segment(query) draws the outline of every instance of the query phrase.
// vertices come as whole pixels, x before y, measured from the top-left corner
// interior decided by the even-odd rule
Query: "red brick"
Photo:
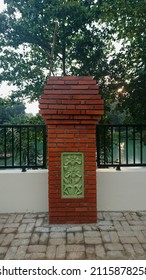
[[[69,109],[75,109],[76,108],[75,105],[67,105],[66,108]]]
[[[55,84],[64,84],[65,83],[64,80],[57,80],[56,79]],[[47,84],[53,84],[54,86],[54,80],[50,79],[51,80],[47,80]]]
[[[71,96],[74,98],[72,99],[76,99],[79,100],[77,99],[82,100],[91,100],[89,99],[93,100],[94,99],[95,100],[100,99],[100,96],[96,94],[98,93],[94,91],[93,90],[91,94],[88,93],[86,96],[84,91],[84,94],[80,95],[82,94]]]
[[[50,109],[46,109],[48,110],[41,110],[40,112],[43,116],[43,114],[48,115],[53,114],[54,115],[58,114],[58,111],[56,110]]]
[[[89,105],[87,104],[91,105],[95,105],[99,104],[103,105],[104,103],[105,102],[101,99],[96,99],[98,100],[85,100],[85,104]]]
[[[98,89],[97,85],[89,85],[88,88],[90,89],[94,89],[98,90]]]
[[[83,211],[87,212],[88,211],[88,207],[79,207],[74,209],[76,210],[74,211],[85,212]]]
[[[41,109],[45,109],[43,108],[47,109],[48,107],[48,105],[46,104],[39,104],[39,108]]]
[[[73,138],[74,136],[74,134],[69,134],[65,133],[63,134],[58,134],[58,138]]]
[[[55,143],[50,143],[49,141],[48,146],[49,147],[56,147],[58,145]]]
[[[89,85],[83,84],[82,85],[80,84],[78,85],[72,85],[71,88],[72,90],[81,89],[79,90],[84,90],[89,88]]]
[[[56,147],[55,152],[63,152],[65,150],[62,148],[57,148]],[[54,148],[49,148],[49,152],[53,152],[54,150]]]
[[[68,105],[73,104],[80,104],[82,102],[79,100],[73,100],[69,99],[71,100],[62,100],[62,104],[70,104]]]
[[[58,110],[58,114],[64,114],[73,115],[80,114],[81,111],[79,110]],[[62,118],[63,120],[63,117]]]
[[[53,138],[55,137],[55,139],[57,135],[55,134],[51,134],[51,132],[48,136],[48,139]]]
[[[102,110],[86,110],[86,114],[95,115],[103,115],[104,111]]]
[[[79,84],[81,82],[78,80],[65,80],[64,83],[66,84],[70,84],[68,85],[72,84],[71,85],[75,84]]]
[[[62,99],[66,100],[71,99],[71,96],[66,94],[66,96],[64,93],[64,95],[57,93],[58,94],[45,95],[45,100],[52,99],[50,100],[54,99],[57,100],[57,104],[59,102],[58,99],[59,99],[63,100]]]
[[[80,83],[78,84],[89,84],[87,85],[91,84],[89,85],[93,84],[96,84],[96,80],[90,80],[92,81],[86,80],[82,80],[78,82]],[[98,86],[98,85],[97,84],[97,86]]]
[[[96,120],[81,120],[81,124],[93,124],[93,122],[96,126],[97,122]]]
[[[92,115],[92,119],[98,121],[99,122],[101,118],[101,116],[98,116],[98,117],[94,115],[93,117]]]
[[[49,175],[48,179],[49,185],[49,201],[50,223],[81,223],[86,222],[91,223],[96,221],[96,168],[95,153],[96,149],[95,136],[95,125],[100,118],[100,111],[103,111],[103,101],[98,93],[98,85],[96,85],[96,81],[91,77],[68,77],[51,77],[46,86],[45,84],[45,89],[40,101],[40,108],[48,126],[48,157]],[[75,152],[79,151],[84,152],[85,161],[84,164],[84,181],[85,185],[84,190],[84,198],[78,199],[61,199],[61,153],[62,151]]]
[[[66,106],[64,105],[58,104],[60,105],[57,104],[55,105],[49,105],[48,108],[51,109],[66,109]]]
[[[70,117],[67,115],[62,116],[62,114],[59,115],[54,115],[53,114],[52,119],[58,120],[67,119]],[[51,120],[51,117],[50,118]]]

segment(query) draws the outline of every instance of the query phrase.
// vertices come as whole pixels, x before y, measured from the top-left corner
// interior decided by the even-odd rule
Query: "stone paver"
[[[32,232],[33,229],[35,225],[35,223],[27,223],[26,230],[24,231],[28,232]]]
[[[104,245],[99,245],[95,246],[96,257],[99,259],[104,259],[105,255],[106,255],[105,250],[103,246]]]
[[[47,248],[47,246],[45,245],[29,245],[27,251],[29,253],[45,253]]]
[[[57,247],[56,254],[56,259],[59,260],[64,260],[66,255],[66,245],[60,245]]]
[[[16,252],[14,259],[19,260],[24,260],[26,254],[27,248],[27,246],[19,246],[17,251]]]
[[[123,244],[123,246],[127,254],[128,257],[129,255],[129,258],[133,259],[135,257],[136,253],[135,252],[132,244]]]
[[[123,250],[123,246],[119,243],[106,243],[105,245],[105,249],[108,250],[115,251],[119,251]]]
[[[39,244],[43,245],[47,245],[48,243],[49,237],[49,233],[41,233],[40,240],[39,239]]]
[[[5,237],[5,236],[4,232],[3,234],[0,234],[0,244],[1,244]]]
[[[11,242],[11,246],[15,246],[13,247],[17,246],[28,245],[29,243],[29,239],[25,239],[19,238],[21,239],[15,239]]]
[[[55,259],[56,255],[56,247],[58,246],[53,245],[49,245],[47,248],[46,254],[46,258],[50,260],[51,260]]]
[[[81,260],[85,259],[85,252],[70,252],[68,253],[67,254],[66,259],[71,260]]]
[[[11,260],[15,259],[15,255],[18,248],[16,247],[9,247],[6,254],[4,259],[7,260]]]
[[[87,246],[86,247],[86,258],[89,259],[96,259],[95,246],[91,245]]]
[[[48,213],[42,213],[0,214],[0,260],[37,260],[42,259],[51,260],[55,259],[60,260],[73,260],[86,259],[90,260],[95,259],[112,259],[146,259],[146,211],[134,212],[124,212],[98,212],[98,220],[96,224],[64,225],[50,225],[48,219]]]
[[[44,253],[39,253],[35,252],[37,253],[27,254],[25,255],[25,259],[28,260],[42,260],[46,259],[46,254]]]
[[[31,237],[30,242],[31,245],[35,245],[39,244],[40,237],[40,233],[33,233]]]
[[[90,237],[85,237],[85,244],[96,244],[94,245],[99,244],[103,243],[102,242],[102,239],[99,237],[95,238],[95,237],[88,238]]]
[[[61,245],[66,244],[66,239],[64,238],[51,238],[53,239],[49,239],[49,244],[52,245]]]
[[[120,237],[120,240],[122,244],[124,243],[125,245],[125,243],[129,244],[133,244],[138,243],[138,239],[135,237]]]
[[[109,235],[111,239],[111,242],[116,243],[117,243],[119,242],[119,238],[117,233],[115,231],[111,231],[110,230]]]
[[[107,254],[107,258],[116,259],[122,259],[123,258],[124,259],[123,253],[120,251],[108,251]]]
[[[9,233],[11,234],[7,234],[4,239],[1,245],[4,246],[9,246],[14,238],[14,234]]]

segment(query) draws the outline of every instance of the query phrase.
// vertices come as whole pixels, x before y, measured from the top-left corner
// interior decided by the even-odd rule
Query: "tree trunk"
[[[62,46],[62,60],[63,72],[63,76],[66,76],[66,64],[65,66],[66,60],[66,40],[65,29],[64,22],[62,26],[63,33],[64,37],[63,35]]]

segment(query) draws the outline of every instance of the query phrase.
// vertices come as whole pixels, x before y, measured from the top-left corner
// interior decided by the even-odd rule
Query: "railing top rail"
[[[6,128],[15,127],[46,127],[46,125],[44,124],[32,124],[26,125],[28,124],[24,125],[13,125],[9,124],[11,125],[0,125],[1,128],[6,127]]]
[[[97,126],[102,127],[144,127],[145,126],[146,128],[146,124],[97,124]]]

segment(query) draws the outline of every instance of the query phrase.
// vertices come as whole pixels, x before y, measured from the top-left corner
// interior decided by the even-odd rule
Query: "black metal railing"
[[[11,168],[22,168],[23,172],[27,168],[46,168],[46,125],[0,125],[0,169]]]
[[[108,167],[133,166],[146,166],[146,125],[97,125],[96,135],[97,147],[97,167],[102,168]],[[47,141],[46,140],[46,125],[0,125],[0,169],[15,168],[22,168],[23,172],[27,168],[46,168],[47,163],[46,150]]]
[[[146,125],[97,125],[96,135],[97,145],[97,167],[117,167],[117,170],[121,166],[146,166]]]

